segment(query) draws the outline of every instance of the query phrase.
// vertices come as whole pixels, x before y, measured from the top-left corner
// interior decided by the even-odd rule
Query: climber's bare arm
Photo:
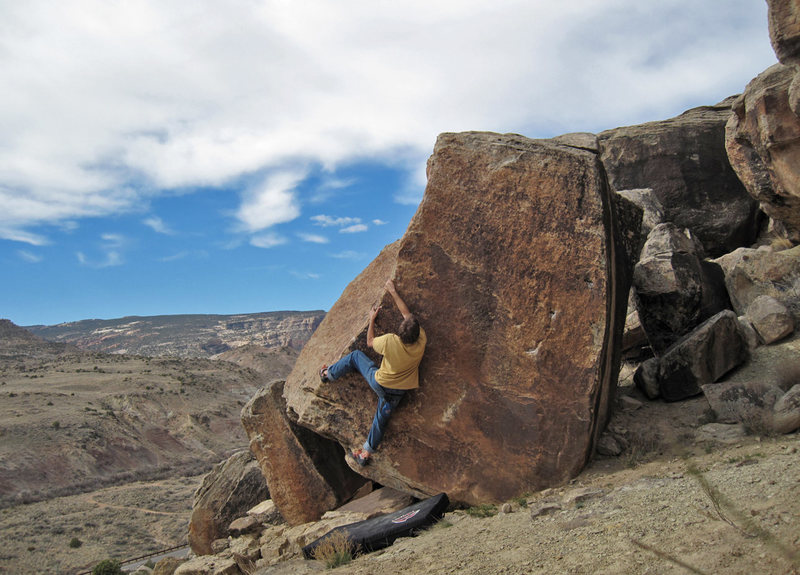
[[[409,309],[396,290],[393,282],[391,279],[386,282],[385,286],[387,290],[392,296],[395,303],[404,318],[408,318],[412,315]]]

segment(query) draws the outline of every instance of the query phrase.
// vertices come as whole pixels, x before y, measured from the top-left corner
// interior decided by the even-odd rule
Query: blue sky
[[[527,0],[393,1],[367,0],[313,1],[46,1],[0,2],[0,266],[0,316],[25,325],[138,315],[329,309],[348,284],[384,246],[402,236],[424,192],[424,165],[440,132],[483,130],[549,137],[572,131],[594,131],[671,117],[693,106],[715,103],[744,89],[747,82],[776,61],[768,39],[766,7],[764,0],[666,0],[656,3],[627,0],[545,2]]]

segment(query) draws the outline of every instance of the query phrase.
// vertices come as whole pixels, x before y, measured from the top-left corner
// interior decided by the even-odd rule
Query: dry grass
[[[327,568],[332,569],[350,563],[357,553],[357,549],[345,530],[336,530],[323,540],[323,542],[314,550],[313,555],[314,559],[323,562]]]

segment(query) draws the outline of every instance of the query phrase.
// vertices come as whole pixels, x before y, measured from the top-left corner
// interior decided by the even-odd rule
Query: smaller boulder
[[[778,399],[773,408],[773,432],[780,434],[784,434],[791,433],[800,428],[800,384],[793,386],[791,389]]]
[[[174,575],[240,575],[241,571],[233,558],[226,558],[210,555],[203,555],[190,559],[182,564],[175,570]]]
[[[767,295],[763,295],[756,298],[747,308],[746,316],[751,322],[761,341],[765,344],[769,344],[784,338],[794,332],[794,321],[790,312],[787,307],[773,297]]]
[[[749,351],[751,352],[757,348],[760,344],[758,335],[750,320],[745,316],[739,316],[737,319],[739,323],[739,329],[742,336],[747,345]]]
[[[665,222],[665,216],[663,207],[651,188],[645,188],[641,189],[621,190],[616,192],[642,209],[643,215],[641,224],[642,228],[642,236],[647,237],[654,228],[659,224]]]
[[[261,522],[256,517],[251,515],[235,519],[229,526],[229,535],[232,537],[238,537],[242,535],[255,532],[260,530],[262,526]]]
[[[747,357],[747,347],[738,328],[738,322],[736,314],[728,309],[719,313],[705,322],[690,334],[668,349],[658,361],[658,379],[660,395],[667,401],[678,401],[702,393],[701,385],[717,381],[730,370],[744,362]]]
[[[658,378],[659,364],[658,358],[651,358],[641,363],[634,374],[634,382],[637,388],[649,399],[656,399],[660,394],[659,382]]]
[[[770,426],[775,403],[783,394],[779,387],[769,383],[757,381],[749,382],[727,382],[703,385],[702,390],[719,423],[742,423],[752,429],[756,429]]]

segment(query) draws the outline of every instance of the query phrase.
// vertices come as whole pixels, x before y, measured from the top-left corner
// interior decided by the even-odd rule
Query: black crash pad
[[[378,517],[338,527],[303,548],[303,554],[308,559],[313,558],[314,550],[328,538],[338,532],[345,532],[349,540],[359,552],[370,552],[392,545],[398,537],[411,536],[441,519],[449,504],[449,500],[445,492],[428,499],[421,501],[396,512]]]

